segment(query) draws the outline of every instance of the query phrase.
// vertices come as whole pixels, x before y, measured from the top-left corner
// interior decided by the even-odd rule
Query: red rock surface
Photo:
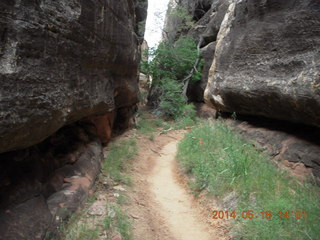
[[[89,118],[88,122],[89,121],[92,122],[95,126],[97,130],[97,134],[99,137],[102,143],[102,144],[106,145],[110,140],[112,136],[112,131],[116,115],[114,111],[103,115]]]

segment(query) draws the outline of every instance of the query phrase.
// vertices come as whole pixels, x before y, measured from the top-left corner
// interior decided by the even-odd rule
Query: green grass
[[[179,118],[173,122],[172,127],[174,130],[185,129],[185,128],[193,126],[197,124],[200,120],[198,119],[199,118],[186,116],[184,117]]]
[[[158,130],[158,128],[160,128],[165,127],[166,123],[161,119],[148,119],[146,116],[142,115],[141,114],[141,118],[135,127],[137,130],[138,134],[147,135],[148,137],[151,133],[152,134]]]
[[[92,240],[101,239],[111,240],[115,233],[120,233],[123,240],[127,240],[131,239],[131,223],[128,216],[121,210],[121,205],[125,204],[129,201],[124,193],[120,193],[119,196],[114,203],[107,203],[107,215],[101,218],[96,216],[92,216],[87,213],[88,208],[79,213],[73,214],[67,223],[61,227],[61,239],[66,240]],[[128,140],[116,141],[109,144],[109,150],[104,161],[102,170],[103,174],[108,176],[115,184],[130,184],[130,176],[126,172],[130,167],[131,161],[137,154],[138,148],[135,140],[130,139]],[[87,204],[90,205],[97,200],[98,194],[96,193],[87,199]]]
[[[258,218],[250,219],[244,219],[240,218],[234,221],[233,227],[235,239],[272,239],[276,240],[281,239],[299,240],[304,239],[319,239],[320,233],[320,200],[319,187],[306,183],[302,183],[291,177],[287,173],[276,168],[264,153],[254,148],[253,145],[243,140],[221,122],[199,124],[180,143],[177,157],[184,170],[195,177],[195,181],[190,184],[195,192],[204,190],[222,201],[229,193],[236,193],[237,209],[227,209],[231,211],[235,210],[240,217],[243,211],[253,210]],[[279,217],[278,211],[307,211],[307,219],[288,219]],[[273,215],[271,219],[262,219],[261,211],[272,211]]]
[[[127,214],[123,211],[122,211],[120,207],[115,205],[110,205],[112,206],[107,206],[107,209],[110,214],[106,216],[103,222],[104,228],[107,230],[112,230],[112,229],[120,233],[122,237],[122,239],[126,240],[130,240],[132,238],[131,229],[131,221],[129,221],[129,218]]]
[[[83,239],[90,240],[95,240],[99,237],[100,233],[100,230],[98,226],[94,227],[89,226],[88,224],[82,223],[80,224],[73,224],[72,226],[66,235],[63,239],[68,240],[85,240]]]
[[[109,150],[103,165],[103,173],[109,175],[111,179],[117,182],[125,184],[130,184],[131,180],[129,175],[125,174],[126,173],[122,172],[128,170],[130,166],[130,162],[136,155],[138,150],[136,141],[131,139],[132,140],[127,140],[119,142],[114,142],[109,144]]]
[[[161,129],[166,129],[169,127],[168,126],[167,122],[166,122],[160,118],[159,119],[149,118],[143,113],[141,113],[140,118],[140,119],[136,125],[135,127],[137,130],[137,132],[138,134],[147,136],[150,141],[154,141],[156,132],[160,130]]]
[[[130,175],[124,173],[131,167],[131,160],[137,155],[138,149],[136,140],[131,139],[118,142],[111,143],[109,146],[109,151],[106,157],[103,167],[103,172],[109,175],[114,182],[120,183],[129,185],[131,182]],[[117,204],[111,205],[107,205],[107,213],[113,212],[113,214],[109,214],[104,218],[103,223],[104,229],[108,232],[119,232],[123,240],[129,240],[132,238],[131,231],[131,223],[128,216],[125,212],[121,210],[121,205],[127,203],[128,199],[124,193],[120,193],[117,199]]]
[[[86,217],[82,217],[80,221],[78,214],[73,215],[69,221],[67,228],[65,229],[65,233],[62,239],[67,240],[94,240],[99,239],[100,235],[105,235],[103,239],[111,240],[115,233],[120,233],[123,240],[128,240],[132,239],[131,226],[131,222],[128,215],[123,211],[122,211],[120,206],[113,204],[109,204],[106,206],[107,210],[107,214],[101,219],[97,220],[94,216]]]
[[[95,240],[99,237],[102,230],[98,221],[92,216],[86,214],[86,209],[84,209],[77,213],[71,214],[69,220],[59,227],[60,229],[60,235],[59,239],[66,240],[81,240],[86,239],[91,240]],[[56,239],[56,237],[52,238],[52,237],[48,239]]]
[[[144,115],[142,113],[140,121],[138,123],[135,127],[137,129],[137,133],[142,135],[146,135],[151,141],[153,141],[155,137],[155,133],[158,131],[165,133],[169,130],[175,130],[184,129],[188,127],[196,125],[199,121],[199,118],[195,117],[195,113],[190,116],[187,115],[183,117],[178,118],[174,120],[165,120],[161,118],[156,119],[152,118],[148,118]]]
[[[129,201],[128,197],[123,193],[120,192],[118,198],[117,197],[117,202],[120,206],[121,205],[128,203]]]

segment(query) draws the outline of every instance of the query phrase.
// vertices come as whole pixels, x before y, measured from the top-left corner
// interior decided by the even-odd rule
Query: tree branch
[[[201,36],[197,45],[197,50],[198,56],[189,74],[182,80],[183,84],[183,93],[182,91],[183,96],[187,97],[187,90],[191,79],[195,72],[197,72],[197,68],[200,62],[201,56],[200,52],[201,54],[200,48],[203,41],[203,37]]]

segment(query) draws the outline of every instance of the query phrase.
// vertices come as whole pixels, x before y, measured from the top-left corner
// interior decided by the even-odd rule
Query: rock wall
[[[320,74],[319,70],[320,56],[320,3],[316,0],[299,1],[295,0],[202,0],[193,1],[189,0],[172,1],[168,11],[164,33],[167,38],[174,42],[180,37],[192,37],[198,41],[202,38],[202,50],[205,63],[202,80],[196,84],[190,86],[188,90],[189,98],[194,101],[202,101],[204,90],[206,87],[205,102],[223,112],[234,112],[241,114],[260,116],[316,126],[320,126],[319,110],[320,106]],[[187,28],[185,18],[176,13],[182,9],[188,13],[194,23]]]
[[[209,70],[213,61],[217,36],[222,22],[229,5],[229,1],[217,0],[198,0],[194,1],[188,0],[181,0],[177,1],[171,0],[169,6],[166,17],[164,29],[164,37],[168,40],[173,42],[182,37],[193,38],[198,42],[201,40],[200,46],[203,60],[204,60],[204,64],[201,81],[191,84],[188,89],[187,94],[190,101],[197,102],[204,102],[204,92],[207,85]],[[193,22],[187,25],[186,21]]]
[[[236,120],[230,119],[230,118],[226,120],[234,130],[238,131],[243,137],[249,141],[253,142],[256,147],[264,151],[268,154],[273,161],[278,167],[287,169],[292,175],[301,179],[302,180],[311,180],[310,175],[312,174],[320,179],[320,142],[319,138],[320,134],[320,129],[312,127],[289,123],[284,121],[273,121],[269,119],[252,117],[248,116],[243,116]]]
[[[316,128],[312,126],[290,123],[286,121],[272,120],[274,119],[252,116],[237,116],[236,119],[228,114],[220,114],[220,119],[224,121],[230,128],[237,132],[246,140],[269,156],[274,165],[278,166],[280,168],[285,168],[292,175],[303,181],[307,180],[317,184],[317,178],[311,178],[311,173],[319,179],[320,175],[320,128]],[[206,119],[214,119],[217,115],[217,111],[213,108],[203,103],[197,103],[196,105],[199,118],[200,117]]]
[[[32,147],[18,151],[1,154],[0,169],[0,240],[27,240],[44,239],[45,237],[52,236],[50,239],[60,239],[54,236],[59,233],[59,224],[67,219],[72,213],[80,208],[84,203],[99,173],[103,159],[103,150],[100,142],[97,137],[96,128],[91,124],[82,122],[70,125],[63,128],[41,143]]]
[[[146,15],[146,0],[108,1],[54,0],[36,1],[23,0],[19,1],[0,1],[0,146],[0,153],[29,147],[42,141],[63,126],[89,116],[105,114],[119,108],[131,106],[138,102],[137,91],[138,93],[137,72],[140,56],[138,45],[142,42],[144,22]]]
[[[295,0],[219,0],[203,1],[180,0],[172,1],[168,13],[165,30],[165,36],[173,42],[180,37],[191,37],[201,42],[202,57],[205,61],[201,82],[189,85],[188,96],[190,100],[200,102],[204,100],[209,105],[228,118],[230,113],[243,118],[238,121],[228,120],[235,122],[243,136],[258,143],[275,155],[278,160],[288,166],[301,169],[299,164],[303,164],[308,171],[319,177],[320,162],[319,151],[320,101],[320,2],[316,0],[299,1]],[[192,26],[188,28],[182,26],[185,22],[173,14],[179,7],[187,10],[194,22]]]
[[[282,1],[278,0],[267,1],[263,0],[248,0],[246,1],[224,1],[230,2],[229,7],[218,33],[214,61],[210,70],[208,83],[205,94],[205,102],[224,112],[234,112],[241,114],[261,116],[320,127],[320,70],[320,2],[316,0],[297,1],[293,0]]]
[[[143,40],[145,20],[147,12],[147,0],[85,0],[45,0],[39,1],[31,0],[7,1],[0,1],[0,239],[6,240],[27,239],[58,239],[57,233],[58,225],[72,213],[82,206],[99,173],[103,156],[103,145],[108,143],[112,135],[112,131],[128,127],[138,101],[138,65],[140,61],[140,46]]]

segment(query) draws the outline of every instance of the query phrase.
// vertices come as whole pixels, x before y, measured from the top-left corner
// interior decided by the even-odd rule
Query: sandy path
[[[230,239],[225,237],[224,232],[218,225],[210,225],[208,219],[210,215],[210,210],[204,210],[196,200],[188,193],[178,176],[175,158],[178,142],[184,136],[184,132],[173,132],[166,135],[161,135],[156,137],[153,141],[143,138],[138,139],[139,145],[139,156],[134,163],[134,167],[132,171],[134,178],[134,184],[133,191],[129,192],[129,197],[133,200],[125,207],[134,220],[133,227],[134,240],[214,240]]]
[[[176,180],[174,171],[175,167],[175,157],[177,150],[178,141],[174,141],[166,145],[165,145],[160,153],[161,155],[156,160],[156,164],[150,177],[150,190],[154,195],[155,199],[159,204],[162,209],[159,209],[167,222],[174,237],[178,240],[193,240],[197,239],[206,240],[213,239],[213,235],[210,236],[210,233],[207,225],[203,224],[199,215],[195,208],[192,200],[183,187]]]

